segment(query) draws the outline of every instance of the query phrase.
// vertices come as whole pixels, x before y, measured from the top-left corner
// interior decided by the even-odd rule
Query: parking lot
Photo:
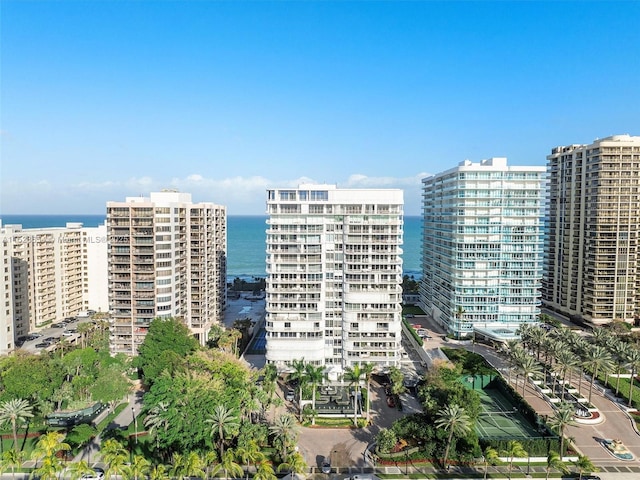
[[[82,323],[92,322],[91,317],[73,318],[66,318],[34,333],[19,337],[16,342],[16,347],[22,350],[32,353],[37,353],[43,350],[49,351],[53,351],[59,346],[62,339],[68,343],[75,344],[80,336],[78,332],[78,325]]]

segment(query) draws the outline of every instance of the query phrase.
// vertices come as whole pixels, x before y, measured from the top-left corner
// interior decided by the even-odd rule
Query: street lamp
[[[132,406],[131,408],[134,425],[135,433],[135,442],[137,446],[138,440],[138,431],[137,418],[136,416],[134,407]]]

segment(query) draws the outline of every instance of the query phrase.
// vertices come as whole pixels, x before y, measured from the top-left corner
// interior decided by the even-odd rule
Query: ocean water
[[[244,278],[261,277],[266,276],[266,216],[228,216],[227,235],[228,250],[227,277],[231,279],[238,277]],[[105,222],[105,215],[0,215],[2,224],[22,224],[22,228],[64,227],[69,222],[79,222],[88,227],[95,227]],[[404,220],[404,239],[403,252],[404,274],[418,278],[421,274],[420,258],[421,254],[421,218],[417,216],[406,216]]]

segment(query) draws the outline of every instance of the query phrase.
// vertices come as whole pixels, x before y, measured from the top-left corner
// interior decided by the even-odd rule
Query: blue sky
[[[4,1],[0,4],[1,102],[1,213],[103,213],[105,202],[169,187],[192,193],[194,200],[227,204],[229,214],[263,214],[267,187],[295,185],[304,180],[348,186],[404,188],[407,214],[419,214],[420,178],[453,167],[461,161],[507,156],[511,165],[543,165],[552,147],[623,133],[640,134],[640,2],[417,2],[368,2],[76,1]]]

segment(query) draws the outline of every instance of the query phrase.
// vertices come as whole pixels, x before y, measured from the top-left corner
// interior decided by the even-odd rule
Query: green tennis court
[[[476,389],[480,395],[481,399],[482,412],[479,417],[476,426],[477,433],[480,438],[502,438],[507,437],[517,439],[535,438],[541,436],[536,429],[517,409],[513,402],[499,390],[494,388]]]

